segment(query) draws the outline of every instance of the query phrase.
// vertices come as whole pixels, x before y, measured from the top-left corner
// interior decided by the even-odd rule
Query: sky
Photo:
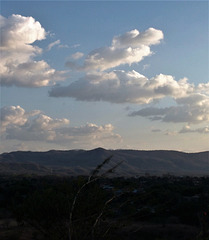
[[[175,150],[187,152],[209,151],[209,29],[209,10],[208,1],[23,1],[1,1],[0,17],[1,39],[0,53],[1,93],[1,135],[0,153],[20,150],[39,151],[46,151],[52,149],[66,150],[71,149],[90,149],[101,147],[108,149],[169,150]]]

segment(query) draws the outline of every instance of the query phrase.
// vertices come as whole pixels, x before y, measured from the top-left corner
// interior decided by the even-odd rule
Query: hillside
[[[40,152],[20,151],[0,154],[0,173],[11,174],[22,174],[26,173],[33,174],[31,173],[42,175],[49,174],[86,175],[106,158],[112,155],[112,158],[109,166],[105,168],[111,167],[115,163],[123,161],[123,162],[118,168],[116,172],[117,176],[129,176],[143,175],[146,173],[153,175],[169,174],[180,175],[208,175],[209,171],[209,152],[189,153],[174,151],[166,151],[162,150],[154,151],[124,150],[108,150],[101,148],[90,150],[77,150],[61,151],[53,150],[45,152]]]

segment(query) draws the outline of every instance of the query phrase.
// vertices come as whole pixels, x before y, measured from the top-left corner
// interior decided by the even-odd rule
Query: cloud
[[[79,44],[75,44],[71,46],[69,47],[71,48],[76,48],[82,46]]]
[[[49,52],[52,48],[53,47],[60,44],[60,40],[56,40],[58,41],[55,41],[49,44],[47,49]]]
[[[47,35],[47,33],[40,23],[32,17],[27,17],[13,14],[8,19],[0,15],[1,21],[0,29],[1,33],[1,43],[0,47],[1,53],[0,72],[1,76],[1,85],[6,86],[11,86],[13,85],[23,87],[39,87],[44,86],[53,85],[60,80],[64,80],[63,71],[57,71],[49,66],[45,61],[35,61],[34,58],[42,53],[42,49],[34,45],[35,42],[45,39]]]
[[[158,132],[162,132],[162,130],[160,129],[152,129],[151,132],[158,133]]]
[[[164,135],[171,136],[176,136],[177,134],[177,132],[175,131],[166,130],[164,134]]]
[[[198,84],[197,91],[201,93],[207,93],[209,96],[209,82],[207,83],[202,83]]]
[[[180,133],[196,133],[205,134],[209,134],[209,126],[207,126],[205,127],[192,129],[189,125],[187,125],[183,127],[179,132]]]
[[[42,61],[32,61],[21,63],[15,66],[11,64],[8,68],[7,72],[2,73],[1,76],[1,84],[4,86],[10,86],[15,85],[19,87],[39,87],[53,85],[59,80],[64,80],[64,71],[55,71],[57,70],[51,68],[45,61],[41,60]]]
[[[62,44],[58,45],[58,48],[68,48],[70,47],[66,44]]]
[[[9,49],[13,48],[15,49],[18,47],[23,47],[27,51],[32,50],[33,52],[33,48],[30,44],[31,44],[37,40],[42,40],[46,38],[46,31],[42,27],[40,23],[33,18],[31,17],[23,17],[25,16],[17,15],[13,14],[13,15],[8,18],[8,19],[1,16],[1,29],[2,33],[1,40],[1,44],[3,49]]]
[[[158,120],[165,122],[171,122],[176,123],[185,122],[191,124],[197,124],[209,121],[209,96],[203,94],[197,93],[193,92],[195,93],[190,94],[187,96],[176,98],[176,101],[177,105],[164,108],[161,108],[149,107],[141,109],[142,110],[132,112],[129,116],[138,116],[147,117],[151,120],[153,121]]]
[[[113,46],[119,48],[130,47],[128,46],[135,47],[139,47],[142,45],[146,45],[148,46],[158,44],[160,43],[160,40],[162,40],[164,36],[163,35],[163,31],[152,28],[150,28],[145,31],[145,32],[140,33],[137,29],[135,29],[124,34],[119,36],[114,37],[112,43]]]
[[[120,135],[113,132],[114,128],[111,124],[108,124],[100,126],[97,125],[92,123],[88,123],[84,125],[79,127],[75,127],[63,128],[58,131],[57,136],[58,140],[60,141],[64,139],[64,141],[67,141],[72,144],[79,144],[79,146],[86,146],[90,147],[103,146],[108,146],[108,148],[112,147],[113,145],[115,146],[119,143],[121,143],[122,139]]]
[[[140,62],[145,57],[151,55],[151,51],[149,47],[145,45],[142,45],[142,46],[135,48],[128,47],[123,49],[119,48],[111,47],[104,47],[93,51],[87,56],[85,60],[84,65],[81,69],[86,70],[84,71],[98,70],[102,71],[122,65],[128,64],[129,65]]]
[[[88,54],[84,61],[83,65],[79,66],[75,61],[69,61],[65,64],[72,69],[85,72],[85,75],[67,86],[55,86],[49,92],[49,96],[54,97],[70,97],[80,101],[104,101],[114,103],[135,103],[141,105],[149,104],[164,99],[165,101],[168,97],[175,102],[172,106],[158,108],[148,106],[136,111],[131,112],[128,116],[141,116],[149,119],[152,121],[157,121],[177,123],[198,124],[209,121],[209,83],[201,83],[196,86],[188,81],[186,77],[176,80],[174,76],[162,74],[158,74],[150,79],[136,71],[112,70],[110,69],[126,64],[131,64],[140,62],[143,58],[152,54],[150,46],[160,43],[164,36],[162,31],[152,28],[150,28],[141,33],[136,29],[119,36],[114,36],[110,46],[95,49]],[[80,59],[79,52],[71,57]],[[143,65],[145,70],[150,65]]]
[[[205,134],[209,134],[209,126],[197,128],[191,128],[191,127],[190,125],[186,125],[178,132],[181,133],[198,133]]]
[[[148,70],[146,69],[150,68],[150,64],[146,64],[144,65],[143,66],[143,71]]]
[[[102,47],[94,50],[89,53],[85,59],[83,66],[76,65],[78,70],[88,71],[97,70],[102,71],[116,67],[122,65],[127,64],[131,65],[131,64],[140,62],[143,58],[152,54],[150,47],[152,45],[159,44],[161,39],[163,39],[163,35],[162,31],[153,28],[149,28],[149,29],[142,33],[135,29],[120,36],[114,37],[112,41],[112,45],[108,47]],[[71,63],[70,66],[67,62],[67,66],[71,67]]]
[[[167,96],[175,97],[180,96],[185,96],[189,92],[193,91],[193,85],[189,84],[186,79],[182,79],[178,81],[176,81],[173,76],[160,74],[150,79],[133,70],[133,71],[126,72],[121,70],[118,70],[107,73],[108,72],[97,72],[87,73],[86,76],[72,83],[68,86],[63,87],[61,86],[55,86],[49,93],[50,96],[55,97],[71,97],[83,101],[105,101],[115,103],[131,103],[146,104],[151,102],[157,99],[161,99]]]
[[[84,145],[90,147],[97,144],[100,145],[111,144],[114,142],[119,142],[122,140],[120,135],[113,133],[114,127],[110,124],[108,124],[101,126],[91,123],[87,123],[86,125],[77,127],[69,127],[70,122],[69,119],[64,118],[58,119],[49,117],[40,111],[36,110],[28,112],[19,106],[6,106],[1,109],[1,131],[2,141],[5,140],[34,141],[46,142],[51,143],[62,144],[66,145],[67,144],[79,144],[79,146]]]
[[[27,120],[27,117],[25,115],[25,110],[23,109],[19,106],[8,106],[10,107],[5,107],[1,109],[1,114],[0,112],[1,120],[1,129],[3,133],[5,131],[7,126],[11,124],[20,126],[25,124]]]
[[[75,60],[82,58],[84,55],[84,54],[80,52],[77,52],[71,55],[71,57]]]
[[[59,44],[62,42],[59,40],[57,40],[53,42],[48,45],[47,50],[50,51],[53,47],[57,45],[58,48],[68,48],[70,47],[66,44]]]
[[[25,141],[32,140],[52,140],[55,135],[54,129],[61,127],[69,123],[69,119],[53,119],[43,114],[38,110],[27,112],[19,106],[10,106],[1,108],[1,122],[2,132],[7,139],[16,139]]]

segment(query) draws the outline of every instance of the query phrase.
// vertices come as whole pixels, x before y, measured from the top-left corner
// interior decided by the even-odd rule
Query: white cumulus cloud
[[[193,91],[193,85],[189,84],[186,79],[182,79],[177,82],[173,77],[169,75],[165,75],[161,74],[149,79],[143,75],[133,70],[133,71],[126,72],[121,70],[117,70],[108,73],[106,72],[97,72],[87,73],[86,76],[72,83],[68,86],[63,87],[59,86],[54,87],[50,92],[50,96],[57,97],[71,97],[83,101],[106,101],[114,103],[135,103],[142,104],[149,103],[157,99],[161,99],[167,96],[175,97],[180,96],[185,96],[189,92]]]
[[[159,44],[163,38],[163,34],[161,30],[158,30],[153,28],[149,28],[149,29],[141,33],[136,29],[119,36],[113,38],[111,46],[107,47],[102,47],[94,50],[89,53],[85,59],[83,66],[79,66],[70,62],[65,64],[70,67],[75,67],[79,70],[89,71],[96,70],[103,71],[109,69],[122,65],[127,64],[131,65],[131,64],[140,62],[143,58],[152,54],[150,47],[152,45]]]
[[[57,81],[64,80],[63,71],[57,71],[49,66],[44,60],[39,61],[35,61],[34,58],[42,53],[42,49],[34,45],[34,42],[42,40],[46,38],[47,34],[45,30],[38,21],[37,21],[32,17],[27,17],[14,14],[7,18],[0,16],[1,23],[0,27],[1,35],[1,43],[0,47],[1,55],[0,67],[1,81],[2,86],[9,86],[14,85],[24,87],[39,87],[43,86],[52,85]]]
[[[102,71],[122,65],[128,64],[129,65],[140,62],[143,58],[150,55],[151,51],[149,47],[145,45],[141,45],[140,47],[134,48],[131,47],[123,48],[107,47],[100,48],[93,51],[86,57],[85,62],[83,68],[85,71],[98,70]]]
[[[22,107],[18,106],[6,106],[1,109],[1,134],[2,140],[36,141],[60,144],[69,144],[69,146],[73,145],[74,146],[79,143],[79,147],[82,145],[91,147],[111,144],[115,142],[119,143],[122,139],[121,136],[113,132],[114,128],[111,124],[108,124],[100,126],[92,123],[87,123],[86,125],[77,127],[71,127],[69,119],[64,118],[58,119],[50,117],[38,110],[36,110],[29,112],[25,111]]]
[[[73,70],[84,71],[85,75],[67,86],[55,86],[49,92],[49,96],[54,97],[70,97],[80,101],[104,101],[114,103],[133,103],[141,105],[149,104],[164,99],[164,101],[169,97],[172,101],[169,107],[152,107],[148,106],[136,111],[131,112],[128,116],[141,116],[149,119],[152,121],[157,121],[176,123],[199,124],[209,121],[209,83],[200,83],[196,86],[188,81],[186,77],[176,80],[174,76],[162,74],[158,74],[150,79],[134,70],[130,71],[119,70],[113,69],[119,66],[126,64],[131,65],[131,64],[140,62],[143,58],[152,54],[150,47],[160,43],[164,36],[162,31],[154,28],[150,28],[143,32],[140,32],[136,29],[114,37],[110,46],[103,47],[95,49],[88,54],[84,60],[84,64],[80,66],[74,61],[70,61],[65,64]],[[150,65],[144,65],[144,69]]]
[[[207,93],[209,96],[209,82],[207,83],[202,83],[198,84],[197,90],[201,93]]]
[[[144,32],[140,33],[137,29],[135,29],[124,34],[119,36],[114,37],[112,43],[113,46],[118,48],[129,47],[138,47],[142,45],[146,45],[148,46],[158,44],[160,43],[160,40],[162,40],[164,36],[162,31],[153,28],[149,28]]]

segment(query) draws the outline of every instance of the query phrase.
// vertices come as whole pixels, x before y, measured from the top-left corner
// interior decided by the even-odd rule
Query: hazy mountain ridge
[[[110,163],[106,168],[113,166],[115,163],[123,161],[123,162],[118,168],[116,172],[116,176],[133,176],[147,173],[156,175],[168,173],[178,175],[209,175],[209,152],[189,153],[175,151],[161,150],[146,151],[138,150],[108,150],[101,148],[97,148],[92,150],[70,150],[66,151],[56,150],[52,150],[45,152],[18,151],[16,152],[4,153],[0,155],[0,173],[22,174],[23,173],[46,174],[57,174],[80,175],[86,175],[106,158],[112,156]]]

